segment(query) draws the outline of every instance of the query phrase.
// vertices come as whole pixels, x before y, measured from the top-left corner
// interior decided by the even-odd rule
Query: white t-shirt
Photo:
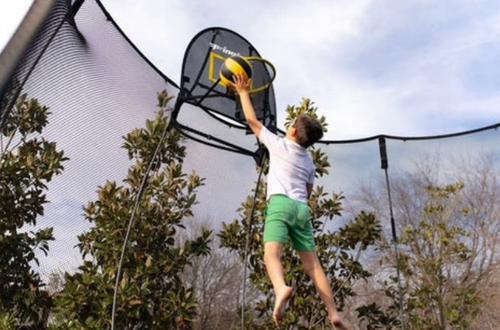
[[[268,177],[267,199],[273,195],[278,194],[283,194],[292,199],[304,202],[307,202],[307,183],[313,184],[314,180],[315,168],[312,158],[308,150],[295,142],[272,133],[265,127],[263,126],[260,133],[259,140],[266,146],[269,151],[270,157],[270,163]]]

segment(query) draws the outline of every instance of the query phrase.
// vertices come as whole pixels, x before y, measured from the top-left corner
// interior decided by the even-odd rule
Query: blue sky
[[[284,121],[284,107],[298,103],[303,96],[312,99],[330,124],[327,139],[349,139],[381,134],[412,136],[444,134],[477,128],[499,122],[500,86],[500,67],[497,62],[500,55],[500,2],[493,0],[385,0],[323,0],[274,2],[268,1],[164,1],[102,0],[103,4],[127,35],[155,65],[172,79],[178,82],[185,49],[196,33],[208,27],[217,26],[230,28],[250,41],[264,57],[274,63],[278,73],[274,84],[280,121]],[[30,0],[20,0],[0,4],[1,21],[0,44],[2,48],[30,4]]]

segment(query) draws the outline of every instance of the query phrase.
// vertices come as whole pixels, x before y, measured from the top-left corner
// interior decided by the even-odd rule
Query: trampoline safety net
[[[213,54],[227,38],[246,51],[243,56],[260,56],[244,38],[224,28],[206,29],[190,46],[193,51],[186,56],[179,84],[162,73],[128,40],[99,0],[37,0],[0,57],[0,126],[1,130],[0,187],[0,327],[50,329],[164,329],[264,329],[272,326],[272,289],[263,269],[261,238],[265,205],[266,170],[261,167],[264,153],[242,119],[235,95],[217,83],[217,68],[197,67],[192,63],[215,64],[231,54]],[[500,122],[487,127],[448,135],[417,137],[380,135],[353,140],[319,141],[312,150],[325,172],[318,175],[310,203],[320,259],[327,272],[343,318],[354,329],[496,329],[499,320],[500,186]],[[283,322],[290,329],[319,329],[327,324],[324,307],[307,278],[294,274],[300,267],[295,253],[285,251],[287,277],[297,289]],[[251,97],[265,125],[278,131],[273,87]],[[199,43],[210,45],[206,53],[198,49]]]

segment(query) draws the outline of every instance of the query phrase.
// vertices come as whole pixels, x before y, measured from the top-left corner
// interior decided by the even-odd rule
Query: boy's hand
[[[243,92],[248,92],[250,84],[250,79],[246,79],[243,73],[238,73],[234,75],[233,76],[233,80],[232,85],[238,94],[240,94]]]

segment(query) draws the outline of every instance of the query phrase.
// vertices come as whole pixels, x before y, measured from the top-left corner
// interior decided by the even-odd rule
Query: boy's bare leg
[[[307,274],[313,282],[317,290],[327,309],[330,321],[336,330],[347,330],[347,328],[342,321],[338,313],[330,285],[321,265],[315,252],[305,251],[297,251],[300,257],[305,270]]]
[[[292,288],[286,285],[284,278],[284,273],[281,261],[282,249],[283,245],[279,242],[266,242],[264,246],[264,260],[266,268],[274,289],[275,295],[275,304],[273,314],[273,318],[278,328],[280,328],[287,301],[290,299],[292,292]]]

